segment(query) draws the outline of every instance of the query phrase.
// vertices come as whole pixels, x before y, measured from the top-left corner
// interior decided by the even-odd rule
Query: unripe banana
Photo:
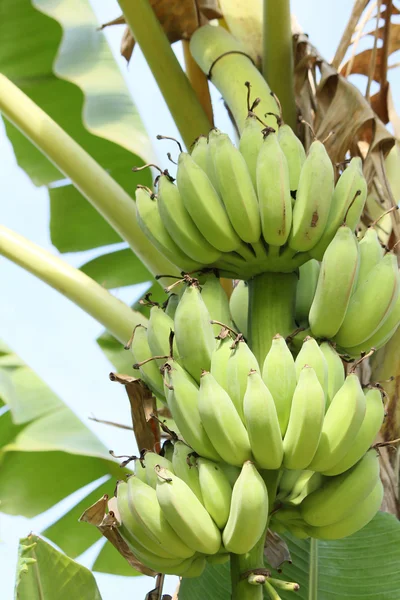
[[[216,450],[225,462],[238,466],[242,466],[243,462],[251,458],[251,448],[247,432],[233,403],[227,392],[223,389],[209,372],[203,372],[201,379],[198,402],[198,406],[202,422],[206,432]]]
[[[294,470],[282,469],[280,477],[278,487],[277,500],[283,501],[291,495],[293,487],[297,484],[296,483],[305,471],[301,470]]]
[[[119,482],[117,489],[117,504],[122,523],[133,538],[132,544],[136,545],[136,541],[146,550],[155,554],[159,557],[170,558],[185,558],[193,556],[194,551],[183,543],[168,523],[159,505],[155,490],[141,481],[137,477],[133,476],[126,482]]]
[[[355,510],[342,520],[329,525],[317,527],[307,527],[309,535],[317,539],[322,539],[326,540],[339,539],[350,536],[366,526],[373,518],[379,510],[384,496],[384,489],[379,477],[374,487],[368,496],[355,507]]]
[[[307,496],[300,506],[301,514],[304,520],[310,525],[318,527],[332,524],[342,520],[352,513],[356,512],[359,504],[372,492],[379,478],[379,457],[375,449],[370,449],[356,465],[346,472],[336,476],[327,478],[320,489]]]
[[[224,546],[227,551],[237,554],[244,554],[250,551],[261,537],[267,525],[268,513],[268,493],[264,481],[251,461],[247,461],[243,465],[241,473],[234,486],[232,496],[229,518],[222,536]]]
[[[241,241],[235,232],[223,205],[208,176],[196,163],[189,154],[182,152],[178,160],[177,183],[186,208],[196,225],[209,243],[222,252],[228,252],[233,251],[240,246]]]
[[[194,280],[186,289],[182,296],[176,311],[174,321],[175,336],[180,359],[184,367],[197,382],[200,380],[201,369],[210,369],[211,360],[211,356],[216,344],[213,330],[210,320],[210,315],[202,298],[197,280]]]
[[[144,456],[143,463],[145,467],[146,479],[147,484],[151,487],[155,489],[157,481],[157,477],[156,473],[154,469],[156,465],[160,465],[173,471],[173,466],[170,460],[163,456],[151,451],[147,451]]]
[[[151,360],[139,367],[141,377],[144,381],[155,394],[162,399],[164,396],[164,390],[162,377],[158,366],[155,360]],[[152,357],[152,353],[148,343],[146,327],[139,325],[135,329],[131,349],[135,364],[139,364],[147,360]]]
[[[166,367],[164,373],[169,388],[167,396],[168,405],[171,411],[174,420],[185,441],[200,455],[213,460],[219,461],[220,457],[211,442],[203,426],[199,411],[198,404],[199,389],[194,381],[180,365],[171,360],[166,363]]]
[[[197,461],[200,486],[204,505],[207,511],[217,525],[219,529],[224,529],[229,516],[232,492],[232,487],[224,472],[218,464],[212,461],[199,457]]]
[[[162,174],[159,180],[158,187],[158,207],[162,221],[171,237],[185,254],[191,259],[201,264],[208,264],[213,263],[219,259],[222,253],[212,246],[200,232],[195,223],[189,214],[185,206],[178,188],[171,180],[169,176]]]
[[[174,451],[174,445],[170,439],[166,439],[168,440],[165,440],[162,447],[161,454],[163,456],[171,462],[172,462],[173,455]]]
[[[327,364],[328,370],[327,401],[328,399],[328,406],[335,395],[345,382],[345,373],[343,364],[341,359],[337,352],[333,348],[329,342],[324,342],[320,345],[320,349],[325,358]]]
[[[289,169],[290,190],[293,197],[297,191],[300,178],[300,174],[306,158],[306,154],[302,144],[289,125],[284,124],[279,127],[278,134],[278,140],[281,148],[286,158]]]
[[[322,485],[323,477],[321,473],[310,471],[312,470],[306,470],[299,476],[290,494],[285,498],[283,502],[292,506],[296,506],[300,505],[304,498],[316,490]]]
[[[301,371],[293,397],[288,427],[283,442],[284,455],[283,464],[287,469],[307,469],[316,452],[320,439],[325,410],[325,396],[324,391],[313,368],[305,364]]]
[[[160,366],[164,365],[166,358],[170,353],[170,349],[169,340],[171,331],[174,329],[174,322],[164,311],[160,306],[153,306],[150,311],[150,316],[147,328],[147,338],[152,357],[153,356],[163,356],[164,358],[157,359],[155,362]],[[173,355],[177,360],[178,356],[175,339],[173,341]]]
[[[222,471],[223,471],[229,482],[232,489],[240,473],[240,468],[236,466],[229,464],[225,462],[219,462],[218,465]]]
[[[211,373],[220,385],[227,391],[228,389],[228,380],[227,369],[228,361],[232,353],[232,339],[229,335],[221,339],[217,339],[216,347],[211,358]]]
[[[189,567],[181,575],[186,578],[196,578],[200,576],[203,572],[207,565],[206,557],[201,555],[194,558],[191,563]]]
[[[270,246],[283,246],[288,238],[292,223],[292,201],[290,190],[289,168],[285,155],[278,142],[278,136],[270,131],[265,137],[257,158],[257,191],[261,221],[262,233],[265,240]]]
[[[295,363],[297,378],[299,378],[300,373],[305,364],[312,367],[316,374],[325,394],[327,393],[328,385],[328,365],[322,352],[315,339],[308,336],[304,340],[302,347],[296,358]]]
[[[271,393],[275,404],[281,433],[283,437],[288,425],[292,402],[293,395],[296,387],[297,380],[296,369],[293,357],[283,337],[278,334],[273,338],[271,347],[265,359],[262,372],[262,377],[264,382]]]
[[[217,554],[210,556],[206,557],[206,559],[207,563],[211,564],[215,564],[219,565],[220,564],[224,564],[229,561],[230,557],[230,553],[217,553]]]
[[[344,321],[335,338],[336,343],[344,348],[355,346],[362,343],[374,334],[389,316],[397,300],[399,293],[399,278],[397,258],[389,252],[370,272],[366,281],[357,288],[350,301]]]
[[[368,194],[365,205],[366,211],[371,220],[378,223],[378,233],[381,243],[385,246],[387,246],[393,229],[392,213],[386,213],[386,207],[379,198],[386,195],[386,190],[385,192],[375,178],[373,182],[378,184],[373,192]],[[380,188],[381,192],[376,191]]]
[[[400,323],[400,293],[395,304],[388,317],[384,322],[372,336],[357,346],[350,347],[345,349],[346,353],[347,354],[352,357],[358,357],[363,352],[367,352],[372,348],[379,349],[387,343],[392,337],[396,331]]]
[[[231,321],[228,296],[221,284],[220,279],[213,273],[207,275],[205,282],[201,286],[201,296],[208,310],[211,319],[221,322],[229,327],[231,325]],[[215,324],[213,326],[214,336],[217,337],[221,330],[221,325]]]
[[[326,413],[322,429],[321,438],[315,455],[309,466],[310,470],[323,472],[332,468],[336,463],[342,459],[351,448],[358,433],[365,416],[366,408],[365,397],[358,378],[354,373],[348,375],[343,385],[334,397]]]
[[[142,482],[147,483],[146,472],[145,466],[144,466],[139,458],[138,457],[135,461],[134,466],[134,473],[136,477],[142,481]]]
[[[254,188],[255,190],[257,185],[256,180],[256,170],[258,154],[263,142],[263,136],[261,131],[260,124],[254,115],[249,114],[245,120],[239,143],[239,149],[246,162]]]
[[[243,399],[247,388],[248,380],[248,375],[251,370],[259,371],[258,361],[244,340],[243,339],[238,341],[235,347],[232,351],[227,363],[227,391],[242,421],[244,421]]]
[[[247,337],[248,329],[248,307],[249,303],[248,284],[244,281],[239,281],[234,288],[229,301],[231,316],[239,332],[241,332],[246,339]]]
[[[289,246],[295,250],[305,252],[311,250],[317,243],[321,237],[328,219],[334,187],[334,179],[333,166],[324,146],[320,141],[314,141],[311,145],[308,155],[301,171],[299,183],[293,213],[292,229],[289,238]]]
[[[376,230],[372,227],[367,229],[365,234],[359,243],[359,254],[360,252],[359,269],[357,279],[354,291],[367,280],[370,272],[382,259],[384,255],[384,250],[380,243]]]
[[[250,441],[252,453],[258,466],[263,469],[279,469],[282,463],[283,457],[283,447],[280,427],[274,400],[270,391],[265,384],[257,371],[251,370],[248,376],[248,382],[244,398],[243,407],[246,427]]]
[[[334,476],[343,473],[352,467],[362,458],[376,438],[383,422],[385,413],[381,393],[378,389],[374,388],[369,390],[365,395],[366,403],[366,410],[364,418],[360,428],[353,441],[352,445],[342,459],[337,462],[331,469],[324,471],[323,475]]]
[[[350,228],[346,226],[341,226],[324,253],[316,291],[309,315],[310,328],[314,336],[320,338],[333,338],[339,330],[344,320],[354,286],[356,281],[359,262],[358,244],[354,235]]]
[[[166,304],[165,311],[166,315],[170,317],[172,319],[174,319],[175,314],[179,301],[179,295],[177,294],[171,293],[168,297]]]
[[[299,267],[299,279],[296,291],[296,297],[295,320],[298,325],[308,324],[309,313],[314,297],[317,286],[318,279],[320,271],[320,264],[316,259],[311,259]]]
[[[156,490],[157,497],[162,510],[168,522],[185,544],[196,551],[211,555],[217,553],[221,545],[221,536],[217,527],[204,507],[186,483],[180,479],[168,470],[161,467],[158,470],[158,480]]]
[[[360,157],[354,157],[337,182],[333,195],[327,223],[320,240],[310,253],[316,259],[321,260],[326,249],[334,237],[338,228],[342,225],[344,221],[349,228],[354,231],[359,221],[365,202],[367,194],[367,184],[362,172],[362,162]]]
[[[172,460],[173,472],[188,485],[202,504],[204,504],[199,479],[199,472],[197,467],[193,449],[183,442],[177,440],[174,444],[174,450]]]
[[[190,153],[192,158],[201,169],[208,175],[208,141],[206,136],[202,135],[197,138]]]
[[[218,191],[233,227],[239,237],[247,243],[254,243],[259,240],[261,233],[260,215],[257,197],[245,159],[240,152],[232,143],[228,135],[222,133],[217,130],[212,130],[209,135],[210,154],[213,158],[213,164]]]
[[[147,190],[139,186],[136,190],[136,208],[138,224],[144,233],[157,249],[174,264],[178,266],[185,271],[189,272],[201,269],[203,265],[192,260],[184,253],[174,241],[163,224],[159,211],[157,198],[153,198]]]

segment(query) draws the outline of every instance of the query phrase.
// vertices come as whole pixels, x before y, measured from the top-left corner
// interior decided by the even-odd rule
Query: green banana
[[[266,528],[268,516],[268,493],[264,481],[251,461],[246,461],[243,465],[241,472],[233,488],[230,512],[229,517],[222,536],[224,546],[227,551],[237,554],[244,554],[250,551],[261,537]]]
[[[201,296],[208,310],[211,319],[221,322],[229,327],[231,324],[231,320],[229,306],[229,301],[226,292],[222,286],[219,278],[213,273],[207,275],[205,282],[201,284]],[[221,330],[221,325],[215,324],[213,326],[214,336],[217,337]]]
[[[300,507],[302,517],[308,524],[316,527],[330,525],[339,521],[358,510],[358,506],[373,490],[379,478],[379,458],[376,450],[370,449],[356,465],[347,471],[334,477],[328,477],[320,488],[305,498]]]
[[[379,510],[384,496],[384,488],[379,478],[373,489],[366,498],[357,504],[354,511],[346,517],[339,521],[326,526],[314,527],[308,527],[307,530],[311,536],[317,539],[329,540],[334,539],[340,539],[352,535],[367,525],[373,518]]]
[[[232,353],[232,339],[229,335],[221,339],[217,339],[217,344],[211,358],[211,373],[220,385],[228,392],[228,382],[227,367],[229,359]]]
[[[248,375],[251,370],[259,371],[258,361],[244,340],[240,339],[236,344],[228,359],[227,366],[227,391],[242,421],[244,421],[243,399],[248,385]]]
[[[288,238],[292,223],[292,200],[290,192],[290,182],[288,165],[285,155],[278,142],[278,136],[270,131],[265,137],[258,155],[256,175],[257,179],[257,190],[261,220],[262,233],[265,241],[271,246],[283,246]]]
[[[301,470],[293,470],[283,469],[282,468],[278,486],[278,490],[276,498],[283,502],[286,498],[290,496],[293,488],[298,480],[305,471]]]
[[[243,403],[245,422],[246,427],[250,441],[252,453],[258,466],[263,469],[267,469],[271,470],[280,468],[283,458],[283,447],[280,426],[276,409],[273,397],[257,371],[251,370],[247,377],[248,381]]]
[[[297,378],[299,378],[302,369],[304,365],[308,365],[312,367],[316,374],[325,394],[327,394],[328,384],[328,366],[324,355],[314,338],[307,336],[304,341],[300,351],[296,358],[295,363]]]
[[[163,456],[171,462],[172,462],[173,455],[174,451],[174,445],[171,439],[168,439],[164,441],[161,451],[161,455]]]
[[[317,451],[309,466],[310,470],[323,472],[333,467],[336,463],[342,459],[351,448],[358,433],[365,416],[366,408],[365,397],[358,378],[354,373],[348,375],[343,385],[336,394],[332,400],[326,413],[322,429],[321,436]]]
[[[325,470],[323,474],[329,476],[334,476],[343,473],[352,467],[362,458],[376,438],[384,419],[385,412],[381,393],[377,388],[372,388],[365,393],[366,407],[365,415],[360,428],[357,434],[354,438],[351,446],[345,455],[329,469]]]
[[[345,373],[343,364],[341,359],[337,352],[333,348],[329,342],[324,342],[320,345],[320,349],[325,358],[328,369],[327,394],[328,406],[335,395],[344,383],[345,379]]]
[[[369,227],[359,243],[359,254],[360,252],[359,269],[357,279],[354,291],[367,280],[370,272],[382,259],[384,255],[384,250],[379,240],[376,230],[372,227]]]
[[[207,511],[215,522],[219,529],[224,529],[229,516],[232,492],[232,488],[228,479],[218,463],[199,457],[197,460],[199,480],[204,505]]]
[[[203,425],[214,447],[223,460],[229,464],[240,466],[247,460],[251,459],[251,448],[247,432],[233,403],[227,392],[223,389],[209,372],[206,371],[202,373],[198,401],[198,407]]]
[[[207,174],[199,167],[189,154],[182,152],[179,157],[178,162],[177,180],[178,188],[182,196],[185,206],[196,225],[208,242],[218,250],[222,252],[228,252],[236,250],[242,242],[235,232],[223,205]]]
[[[286,504],[290,504],[292,506],[297,506],[310,494],[316,490],[322,485],[323,477],[321,473],[310,471],[312,470],[306,470],[301,473],[293,487],[291,493],[282,501]]]
[[[325,410],[325,396],[324,391],[313,368],[306,364],[301,370],[297,385],[293,397],[289,421],[283,442],[284,457],[283,466],[288,469],[307,469],[314,456],[318,446],[321,434]]]
[[[156,465],[160,465],[173,471],[173,466],[170,460],[163,456],[151,451],[147,451],[144,455],[143,459],[143,463],[145,467],[146,479],[147,484],[151,487],[155,489],[157,481],[157,476],[154,469]]]
[[[308,327],[308,319],[310,310],[314,297],[317,286],[320,269],[320,264],[316,259],[311,259],[299,267],[299,279],[296,291],[295,320],[298,325],[306,324]]]
[[[157,555],[157,557],[180,559],[193,556],[194,551],[185,544],[181,540],[167,522],[158,502],[155,490],[141,481],[137,477],[133,476],[126,482],[119,482],[117,489],[117,504],[122,523],[133,538],[132,544],[137,541],[144,549]]]
[[[135,461],[134,466],[134,473],[136,477],[142,481],[142,482],[147,483],[146,472],[145,466],[144,466],[139,458],[138,457]]]
[[[170,349],[169,340],[171,331],[174,329],[174,323],[171,317],[169,317],[161,307],[156,305],[150,309],[150,316],[147,327],[147,340],[152,356],[163,356],[155,361],[160,367],[164,364],[166,359],[170,354]],[[178,358],[178,354],[175,339],[173,341],[173,355],[176,360]]]
[[[263,137],[260,124],[255,116],[250,113],[245,120],[239,143],[239,149],[246,162],[254,188],[255,190],[257,185],[256,181],[256,171],[258,154],[263,142]]]
[[[174,450],[172,460],[173,469],[170,469],[181,479],[188,485],[202,504],[204,504],[199,479],[199,471],[197,467],[193,449],[183,442],[178,440],[174,444]]]
[[[138,325],[135,329],[131,346],[131,350],[135,363],[140,365],[142,362],[147,360],[152,357],[152,353],[148,343],[147,334],[147,330],[143,325]],[[158,366],[155,360],[151,360],[139,367],[141,377],[148,386],[158,397],[163,398],[164,396],[164,391],[162,377]]]
[[[400,323],[400,293],[396,302],[388,317],[372,336],[357,346],[350,347],[345,349],[346,353],[347,354],[352,357],[358,357],[363,352],[367,352],[372,348],[379,349],[387,343],[392,337],[396,331]]]
[[[289,170],[290,189],[293,197],[297,191],[300,178],[300,174],[306,158],[306,154],[302,144],[289,125],[284,124],[279,127],[278,134],[278,138],[279,144],[286,158]]]
[[[196,556],[192,561],[188,569],[183,572],[182,576],[186,578],[196,578],[200,576],[203,572],[207,565],[206,557],[202,556]]]
[[[192,158],[201,169],[208,175],[208,141],[206,136],[200,135],[195,142],[192,149],[190,154]]]
[[[217,130],[212,130],[209,134],[210,155],[213,159],[213,165],[218,191],[235,232],[244,242],[254,243],[259,240],[261,233],[260,215],[257,197],[245,159],[240,152],[232,143],[228,135],[222,133]]]
[[[197,382],[199,382],[202,369],[209,369],[211,364],[211,356],[216,344],[213,329],[210,321],[211,317],[201,296],[199,285],[197,280],[192,280],[184,292],[178,305],[175,315],[174,321],[175,337],[180,359],[184,367]]]
[[[281,432],[283,437],[288,425],[293,395],[296,387],[297,380],[296,369],[293,357],[283,337],[278,334],[273,338],[271,347],[265,359],[262,372],[262,377],[264,382],[271,393],[275,404]]]
[[[350,301],[346,315],[341,327],[335,337],[337,344],[344,348],[355,346],[362,343],[374,334],[389,316],[397,300],[399,292],[399,279],[397,259],[394,254],[388,253],[370,272],[366,281],[357,288]]]
[[[239,281],[234,288],[229,301],[230,311],[233,320],[239,332],[241,332],[245,338],[247,338],[248,328],[248,307],[249,303],[248,284],[244,281]]]
[[[219,462],[218,464],[219,468],[223,471],[229,482],[232,488],[233,488],[233,486],[240,474],[240,468],[236,466],[229,464],[225,462]]]
[[[205,508],[187,484],[168,470],[161,467],[157,470],[158,478],[156,489],[157,498],[167,521],[186,545],[196,551],[211,555],[217,553],[221,545],[221,534]]]
[[[157,198],[152,196],[149,191],[142,187],[137,187],[136,192],[136,208],[138,224],[146,236],[160,252],[174,264],[178,266],[185,271],[190,272],[201,269],[203,265],[190,259],[179,247],[172,238],[168,232],[162,221],[159,211]]]
[[[191,259],[201,264],[208,264],[216,262],[222,254],[208,242],[199,230],[187,210],[177,186],[173,183],[168,175],[164,174],[160,176],[158,184],[158,208],[162,221],[170,236],[183,252]]]
[[[362,162],[360,157],[354,157],[339,179],[334,190],[327,223],[320,240],[310,251],[310,255],[314,258],[321,260],[326,249],[333,239],[339,227],[345,222],[350,229],[354,231],[358,223],[366,200],[367,192],[367,184],[362,172]]]
[[[317,243],[321,237],[328,219],[334,187],[334,177],[333,166],[324,146],[320,141],[314,141],[311,145],[308,155],[301,171],[293,214],[292,228],[289,238],[289,245],[293,250],[305,252],[311,250]]]
[[[359,262],[358,244],[354,235],[350,228],[346,226],[340,226],[332,241],[327,248],[324,254],[315,294],[309,315],[310,328],[314,336],[320,338],[333,338],[339,330],[344,320],[354,286],[356,281]]]
[[[171,293],[171,295],[170,293],[166,302],[165,311],[166,315],[173,319],[179,302],[179,295],[177,294]]]
[[[220,457],[211,442],[203,426],[199,411],[198,404],[199,389],[195,382],[181,366],[172,360],[168,360],[165,366],[164,375],[167,385],[167,402],[174,420],[185,441],[200,455],[213,460],[219,461]]]

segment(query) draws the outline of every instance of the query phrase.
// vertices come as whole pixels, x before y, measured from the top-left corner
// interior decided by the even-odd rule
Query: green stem
[[[118,0],[132,34],[139,45],[153,74],[186,146],[189,148],[196,138],[202,134],[207,135],[212,126],[187,77],[181,67],[172,49],[169,41],[151,5],[149,0]]]
[[[251,103],[258,97],[261,101],[254,112],[271,127],[276,127],[276,118],[272,116],[263,117],[266,112],[280,113],[275,99],[271,96],[271,91],[267,83],[250,58],[246,53],[246,49],[224,28],[207,25],[196,30],[191,39],[190,50],[195,60],[206,75],[210,75],[210,79],[221,93],[232,114],[239,131],[242,131],[248,113],[247,102],[247,95],[248,91],[245,82],[251,82]],[[264,126],[260,122],[260,129]]]
[[[284,120],[296,131],[297,127],[297,114],[294,91],[293,60],[293,47],[291,27],[290,0],[264,0],[263,65],[263,75],[280,101]]]
[[[82,194],[122,237],[153,274],[165,273],[178,275],[180,271],[158,252],[144,234],[137,223],[134,203],[129,195],[95,160],[37,105],[5,76],[0,74],[0,111],[68,178]]]
[[[261,367],[270,348],[274,335],[279,334],[285,337],[294,331],[295,327],[294,317],[296,288],[298,279],[298,273],[278,273],[266,272],[249,280],[249,322],[248,333],[250,346]]]
[[[85,274],[21,236],[3,226],[0,226],[0,254],[22,267],[70,299],[98,321],[115,337],[124,344],[128,341],[135,326],[146,321],[145,317],[139,313],[134,311]]]
[[[263,535],[257,544],[249,553],[241,555],[231,554],[231,570],[232,600],[262,600],[263,596],[263,585],[252,585],[248,583],[247,579],[241,579],[241,574],[258,568],[264,568],[264,551],[265,535]]]
[[[310,553],[309,576],[309,593],[308,600],[318,600],[318,540],[311,537],[310,542]]]

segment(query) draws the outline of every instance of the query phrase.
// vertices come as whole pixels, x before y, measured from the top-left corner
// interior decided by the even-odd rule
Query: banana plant
[[[0,109],[17,160],[36,186],[48,187],[51,211],[50,234],[55,248],[64,254],[123,243],[122,247],[88,260],[79,270],[8,228],[0,225],[0,253],[66,296],[106,328],[98,343],[120,373],[129,372],[128,378],[114,375],[126,388],[133,408],[137,392],[124,347],[134,329],[147,324],[148,307],[129,307],[107,290],[147,281],[152,293],[150,306],[163,297],[162,287],[181,275],[171,253],[151,242],[136,212],[131,191],[139,183],[139,195],[152,194],[151,172],[145,165],[155,166],[154,150],[132,99],[88,0],[20,0],[4,2],[0,34],[5,51],[0,58]],[[105,26],[125,23],[122,53],[129,59],[135,44],[140,46],[186,148],[201,153],[201,136],[207,136],[215,121],[210,98],[210,81],[222,96],[245,156],[244,137],[252,135],[247,114],[269,131],[283,120],[302,139],[297,154],[300,167],[315,137],[325,160],[339,167],[351,156],[361,156],[369,193],[360,222],[360,230],[376,224],[380,241],[394,252],[400,233],[395,207],[400,198],[398,132],[388,78],[388,57],[399,48],[392,17],[400,12],[394,3],[356,2],[332,63],[324,60],[297,24],[291,22],[290,1],[263,0],[248,8],[230,0],[185,2],[156,3],[149,0],[119,0],[121,16]],[[81,486],[102,476],[117,478],[120,471],[96,438],[32,373],[6,346],[0,355],[1,400],[11,408],[1,414],[2,444],[0,510],[33,517]],[[331,598],[337,591],[337,572],[346,577],[343,556],[353,566],[351,583],[340,588],[341,598],[360,598],[366,589],[376,597],[394,597],[399,584],[397,572],[383,560],[388,552],[396,556],[400,527],[393,516],[379,514],[363,529],[348,539],[334,541],[298,540],[289,534],[280,540],[263,539],[245,554],[231,553],[230,572],[226,565],[210,565],[198,579],[182,578],[178,599],[208,598],[256,600],[262,597],[285,598],[300,585],[299,598]],[[272,337],[278,331],[289,337],[294,328],[297,277],[292,273],[263,272],[256,260],[263,249],[254,244],[255,266],[252,272],[239,271],[238,262],[215,264],[225,276],[223,287],[231,295],[233,278],[249,279],[248,343],[260,364],[268,353]],[[384,447],[400,436],[396,415],[397,388],[391,381],[398,371],[395,339],[358,366],[363,382],[380,381],[388,396],[389,417],[381,431],[384,509],[397,515],[396,460]],[[102,519],[92,528],[76,519],[100,497],[111,493],[108,479],[43,534],[74,559],[97,540]],[[38,537],[22,540],[16,594],[22,600],[29,597],[51,598],[53,581],[47,576],[53,550]],[[124,575],[150,574],[118,541],[117,547],[128,563],[107,542],[92,568]],[[17,453],[24,472],[39,471],[42,481],[50,480],[52,455],[74,474],[64,487],[29,490],[29,481],[11,467]],[[79,593],[81,598],[100,597],[94,583],[74,562],[61,553],[59,559],[68,574],[68,593]],[[161,442],[159,425],[143,421],[147,436],[144,448]],[[277,153],[278,143],[272,135],[264,146],[266,170]],[[295,234],[289,243],[298,253],[298,268],[309,258]],[[367,82],[365,95],[350,81],[353,74],[365,74]],[[283,566],[284,583],[275,572],[289,548],[293,564]],[[372,47],[357,54],[358,41],[364,35],[371,37]],[[132,408],[138,447],[144,439],[136,421],[144,416]],[[182,40],[183,67],[170,45]],[[158,193],[170,183],[169,173],[162,170]],[[161,597],[163,577],[146,598]],[[32,563],[46,575],[42,590]],[[70,422],[63,444],[57,441],[57,433]],[[377,19],[374,31],[362,34],[371,19]],[[276,239],[268,240],[262,214],[261,223],[266,241],[274,246]],[[249,172],[259,186],[268,190],[257,174]],[[303,199],[299,193],[298,207],[313,194],[310,188]],[[371,84],[379,83],[379,91],[371,97]],[[34,491],[35,502],[26,503],[26,495]],[[329,240],[314,258],[321,260]],[[307,235],[323,227],[321,219]],[[23,380],[30,393],[17,389]],[[361,216],[352,202],[355,222]],[[109,523],[100,532],[110,537]],[[264,322],[266,330],[259,336],[259,323]],[[17,485],[20,478],[27,482],[28,488]],[[288,194],[286,215],[293,203]],[[45,449],[50,462],[40,460]],[[27,43],[14,44],[17,35]],[[391,122],[395,136],[384,126]],[[223,228],[216,230],[222,244]],[[249,166],[255,157],[245,157]],[[267,191],[263,203],[269,205]]]

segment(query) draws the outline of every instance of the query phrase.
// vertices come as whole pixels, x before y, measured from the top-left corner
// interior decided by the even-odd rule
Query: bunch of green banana
[[[312,143],[307,155],[300,141],[287,124],[263,128],[251,112],[247,118],[237,149],[227,135],[216,129],[211,130],[207,138],[202,136],[197,139],[190,153],[180,152],[175,183],[168,171],[162,171],[158,179],[158,197],[142,186],[137,188],[136,205],[139,225],[157,248],[180,268],[192,272],[208,266],[216,268],[225,276],[244,280],[264,272],[293,272],[312,257],[320,260],[343,222],[353,231],[357,225],[366,197],[366,183],[362,174],[361,159],[355,157],[343,172],[335,187],[333,166],[323,144],[317,140]]]

